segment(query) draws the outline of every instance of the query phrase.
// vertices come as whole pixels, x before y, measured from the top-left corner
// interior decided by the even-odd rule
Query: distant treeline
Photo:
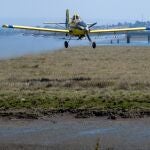
[[[144,26],[149,27],[150,25],[150,21],[137,21],[139,20],[135,21],[134,23],[128,22],[123,22],[125,23],[119,22],[116,24],[112,24],[106,25],[96,26],[96,28],[114,28],[121,27],[119,28],[124,27],[144,27],[142,26],[146,27]]]

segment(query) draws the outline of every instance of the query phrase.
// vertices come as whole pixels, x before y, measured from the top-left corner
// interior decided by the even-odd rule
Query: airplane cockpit
[[[82,21],[81,20],[80,16],[76,14],[74,16],[73,14],[72,22],[75,23]]]
[[[75,25],[79,27],[80,28],[86,28],[87,26],[88,25],[84,22],[83,21],[78,14],[74,14],[76,15],[73,15],[71,23],[73,24],[71,25]]]

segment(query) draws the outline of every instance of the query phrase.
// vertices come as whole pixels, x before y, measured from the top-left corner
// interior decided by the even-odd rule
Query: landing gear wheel
[[[68,48],[69,45],[67,41],[65,41],[64,44],[65,48]]]
[[[92,42],[92,46],[95,50],[96,46],[96,43],[94,42]]]

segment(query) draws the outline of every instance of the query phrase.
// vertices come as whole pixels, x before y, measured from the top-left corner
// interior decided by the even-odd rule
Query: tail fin
[[[70,28],[69,27],[70,18],[69,13],[69,9],[67,9],[66,12],[66,29]]]

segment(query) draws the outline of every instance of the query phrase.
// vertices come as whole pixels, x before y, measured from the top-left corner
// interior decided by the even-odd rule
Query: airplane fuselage
[[[85,36],[85,31],[81,29],[73,28],[71,28],[69,33],[74,36],[80,37],[81,36]]]
[[[81,21],[79,21],[75,23],[74,22],[70,23],[69,28],[69,32],[72,36],[76,36],[80,38],[83,37],[85,37],[89,30],[88,26],[85,22]]]

